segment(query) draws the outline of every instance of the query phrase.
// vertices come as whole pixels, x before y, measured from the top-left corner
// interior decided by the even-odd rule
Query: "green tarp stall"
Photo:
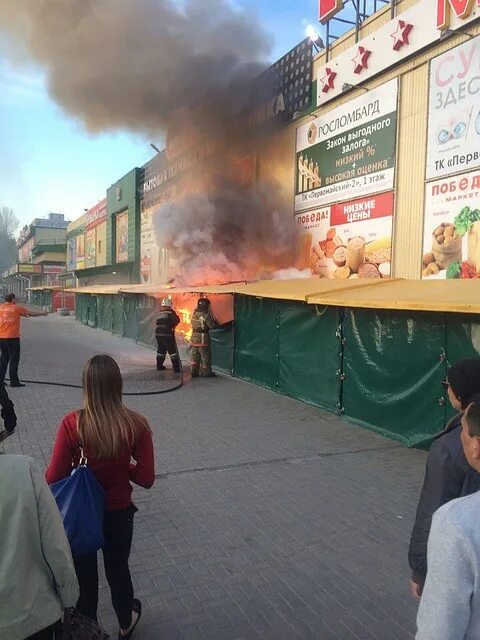
[[[113,315],[114,301],[113,303],[114,295],[99,294],[91,298],[96,298],[97,308],[97,328],[113,333]]]
[[[480,357],[480,316],[473,314],[449,314],[445,314],[446,332],[446,351],[448,363],[452,364],[461,359],[476,357]],[[447,401],[447,420],[451,418],[455,412]]]
[[[480,315],[472,314],[445,314],[446,332],[446,349],[448,360],[451,364],[458,360],[465,358],[480,357]]]
[[[277,360],[278,344],[277,326],[278,322],[278,302],[269,298],[257,298],[249,296],[236,295],[234,307],[235,331],[235,353],[234,368],[236,377],[249,381],[272,390],[277,390],[278,382],[278,364]]]
[[[41,290],[30,291],[30,301],[32,305],[41,306],[45,305],[44,304],[43,300],[44,298],[43,293],[45,293]]]
[[[36,289],[30,291],[30,303],[33,305],[43,307],[49,307],[53,306],[53,291],[49,289]]]
[[[480,289],[469,288],[463,283],[438,283],[431,289],[431,283],[397,281],[379,284],[308,283],[301,289],[292,281],[290,286],[257,283],[249,295],[244,294],[241,285],[234,292],[234,321],[212,332],[212,362],[215,369],[332,412],[342,412],[348,420],[410,446],[428,446],[434,434],[440,432],[453,413],[441,385],[449,366],[463,357],[480,357],[480,326],[479,303],[470,305],[470,301],[480,300]],[[90,326],[97,326],[155,348],[154,330],[158,311],[158,301],[146,294],[125,293],[117,295],[76,293],[76,318]],[[310,295],[307,290],[322,286],[323,291]],[[453,293],[439,298],[445,287],[449,286]]]
[[[88,325],[89,313],[89,301],[91,297],[89,294],[80,294],[76,293],[75,296],[75,315],[77,320],[86,325]]]
[[[87,315],[87,319],[86,323],[89,327],[93,328],[97,327],[97,295],[87,295],[87,307],[86,311]]]
[[[122,337],[125,335],[125,324],[124,301],[124,297],[122,294],[118,294],[113,297],[113,319],[112,330],[115,335]]]
[[[343,367],[342,405],[346,418],[410,446],[422,446],[429,443],[434,435],[444,428],[446,416],[446,408],[443,396],[442,383],[446,374],[445,328],[444,315],[417,312],[361,309],[343,311],[342,333],[344,346]]]
[[[234,322],[229,322],[217,329],[210,331],[212,358],[212,366],[215,370],[233,375],[234,371]]]
[[[155,335],[155,329],[158,312],[158,302],[155,298],[145,295],[139,295],[137,302],[137,341],[140,343],[153,348],[156,344]]]
[[[137,300],[138,296],[134,294],[127,294],[123,293],[123,317],[124,337],[134,340],[137,340],[138,329],[137,314]]]
[[[341,355],[341,342],[338,330],[338,314],[334,308],[320,310],[314,305],[308,305],[302,302],[278,300],[251,296],[235,295],[235,355],[234,370],[237,377],[332,411],[337,409],[339,401],[339,374]]]

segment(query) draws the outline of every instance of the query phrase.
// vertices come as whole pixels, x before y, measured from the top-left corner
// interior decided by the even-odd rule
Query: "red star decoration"
[[[327,67],[325,70],[325,74],[321,81],[323,85],[322,90],[323,93],[327,93],[330,89],[334,89],[334,80],[337,74],[331,69]]]
[[[357,74],[361,73],[362,70],[368,68],[368,59],[372,51],[367,50],[363,46],[359,46],[358,51],[356,57],[351,60],[354,64],[354,73]]]
[[[412,29],[413,29],[413,25],[406,22],[400,19],[398,22],[396,31],[390,36],[394,39],[393,48],[395,51],[399,51],[403,46],[409,44],[409,35]]]

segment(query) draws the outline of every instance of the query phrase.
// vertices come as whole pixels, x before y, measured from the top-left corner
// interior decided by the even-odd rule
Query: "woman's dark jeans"
[[[127,629],[131,624],[134,592],[128,563],[132,543],[134,514],[137,509],[131,504],[128,508],[116,511],[106,511],[104,515],[104,539],[103,554],[106,577],[110,587],[112,602],[121,629]],[[98,593],[98,577],[97,554],[74,555],[74,562],[80,588],[80,596],[76,607],[79,612],[93,620],[97,621]]]

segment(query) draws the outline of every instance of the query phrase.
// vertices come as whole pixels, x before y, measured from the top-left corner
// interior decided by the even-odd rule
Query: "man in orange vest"
[[[22,387],[26,386],[18,380],[18,368],[20,356],[20,317],[46,316],[48,311],[30,311],[23,307],[16,304],[16,299],[14,294],[7,294],[5,297],[5,303],[0,305],[0,348],[1,352],[0,361],[0,385],[3,385],[8,365],[9,367],[10,387]]]

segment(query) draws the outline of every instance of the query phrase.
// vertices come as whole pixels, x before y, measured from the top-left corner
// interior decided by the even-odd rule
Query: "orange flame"
[[[177,308],[177,313],[180,318],[180,322],[176,329],[177,333],[181,335],[186,341],[190,342],[192,333],[191,318],[192,320],[192,310],[185,308]]]

